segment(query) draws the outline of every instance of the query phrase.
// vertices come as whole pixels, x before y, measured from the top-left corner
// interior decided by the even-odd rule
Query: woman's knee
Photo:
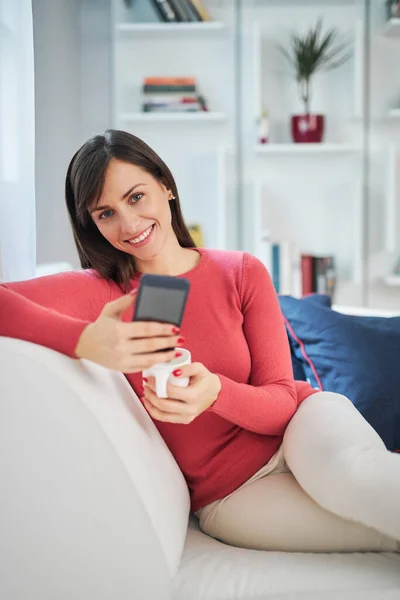
[[[310,400],[313,399],[313,402],[333,402],[355,408],[353,404],[350,399],[346,396],[342,394],[336,392],[326,391],[317,391],[317,392],[308,397],[304,401],[300,406],[302,406]]]

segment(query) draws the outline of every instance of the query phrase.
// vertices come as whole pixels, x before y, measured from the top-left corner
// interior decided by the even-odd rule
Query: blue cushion
[[[295,350],[292,345],[291,337],[289,335],[289,345],[290,345],[293,375],[295,380],[306,381],[307,379],[302,360],[297,358]],[[305,297],[300,300],[303,302],[315,302],[323,306],[331,307],[331,300],[329,296],[324,294],[313,294]],[[280,298],[285,298],[285,296],[278,296],[280,302]]]
[[[349,398],[382,438],[389,450],[400,450],[400,317],[367,317],[343,315],[318,302],[300,300],[289,296],[280,296],[280,303],[285,319],[292,350],[297,359],[301,361],[307,380],[313,387],[343,394]]]

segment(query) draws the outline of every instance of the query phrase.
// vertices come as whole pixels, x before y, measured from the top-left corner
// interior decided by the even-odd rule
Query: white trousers
[[[306,399],[300,406],[287,428],[280,448],[267,465],[229,496],[208,505],[196,513],[203,531],[215,538],[232,545],[263,550],[326,552],[383,551],[400,551],[400,455],[388,452],[382,440],[346,397],[330,392],[319,392]]]

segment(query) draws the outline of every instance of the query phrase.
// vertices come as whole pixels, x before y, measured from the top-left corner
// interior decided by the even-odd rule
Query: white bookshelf
[[[385,24],[384,29],[383,31],[385,36],[390,37],[400,37],[400,18],[392,18]]]
[[[160,23],[156,22],[142,23],[118,23],[116,26],[116,32],[124,34],[131,34],[138,35],[142,34],[146,35],[150,34],[159,35],[165,35],[185,33],[196,34],[211,34],[215,32],[221,32],[227,29],[225,23],[217,21],[211,21],[209,22],[193,22],[187,23],[183,22],[175,23]]]
[[[315,155],[343,154],[354,153],[359,153],[361,149],[357,144],[336,143],[267,143],[265,144],[256,144],[254,148],[257,154],[263,154],[272,155],[276,154],[289,155],[306,155],[310,154]]]
[[[324,22],[335,26],[352,41],[353,55],[347,66],[326,77],[316,76],[312,91],[312,112],[325,114],[326,119],[323,143],[294,143],[291,139],[290,116],[302,112],[302,106],[298,99],[295,79],[283,57],[276,48],[276,42],[282,43],[292,29],[304,31],[321,16],[322,2],[299,2],[282,0],[277,2],[253,3],[253,8],[244,9],[243,29],[246,35],[243,65],[244,114],[246,137],[244,156],[245,179],[253,184],[247,185],[243,196],[252,200],[251,217],[244,211],[245,235],[246,244],[262,260],[266,252],[265,231],[273,242],[290,242],[300,254],[336,255],[338,275],[336,299],[341,303],[360,305],[362,300],[365,243],[363,227],[364,201],[362,182],[362,126],[365,72],[363,12],[352,2],[330,2],[324,9]],[[265,108],[269,115],[269,142],[264,144],[257,143],[256,119]],[[289,24],[286,10],[289,4],[292,12]],[[343,7],[343,11],[336,10],[339,5]]]
[[[391,275],[393,276],[388,276],[384,278],[384,284],[387,286],[391,287],[395,287],[400,288],[400,275],[396,276],[397,275]]]
[[[160,122],[205,123],[223,123],[226,119],[226,114],[209,111],[199,112],[177,112],[167,112],[163,113],[159,112],[150,112],[146,113],[142,112],[130,113],[123,113],[118,117],[119,121],[127,123],[132,122],[150,123],[155,122],[160,123]]]

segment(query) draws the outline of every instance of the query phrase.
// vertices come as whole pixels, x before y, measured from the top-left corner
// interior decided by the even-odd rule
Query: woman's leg
[[[325,509],[343,518],[363,524],[400,541],[400,455],[387,451],[383,441],[346,397],[329,392],[320,392],[309,397],[301,404],[286,430],[283,442],[283,452],[288,465],[299,484],[315,502]]]
[[[245,485],[226,498],[216,502],[199,512],[200,527],[205,533],[230,545],[261,550],[297,552],[336,552],[373,551],[394,551],[398,548],[396,541],[360,524],[345,520],[325,510],[311,499],[299,485],[291,473],[279,473],[269,475]]]

